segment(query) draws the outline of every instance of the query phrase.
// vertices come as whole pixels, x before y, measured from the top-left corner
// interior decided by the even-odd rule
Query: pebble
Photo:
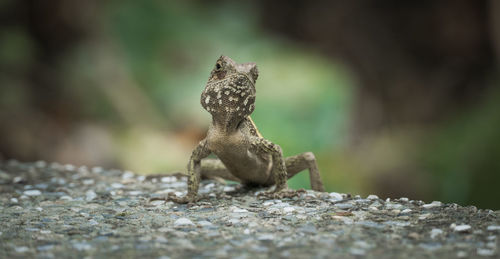
[[[441,229],[433,228],[430,233],[430,237],[433,239],[434,239],[438,236],[443,234],[443,231]]]
[[[63,196],[62,196],[58,199],[62,200],[67,201],[71,201],[74,199],[72,197],[65,195]]]
[[[97,197],[97,194],[92,190],[88,190],[85,194],[85,200],[87,201],[91,201]]]
[[[135,176],[133,172],[129,171],[125,171],[122,176],[122,179],[126,180],[131,179]]]
[[[19,246],[21,247],[16,247],[14,248],[16,252],[20,253],[24,253],[30,250],[29,249],[29,248],[25,246]]]
[[[407,214],[413,211],[410,209],[405,209],[401,211],[401,214]]]
[[[121,189],[125,187],[123,184],[119,183],[111,183],[111,184],[110,186],[115,189]]]
[[[469,225],[464,224],[462,225],[457,225],[453,227],[453,230],[456,232],[466,232],[470,230],[471,230],[471,226]]]
[[[172,183],[177,181],[177,178],[174,176],[165,176],[167,177],[162,177],[161,180],[162,183]]]
[[[93,248],[92,245],[85,242],[75,242],[77,243],[73,243],[73,246],[76,250],[81,251],[91,250]]]
[[[500,231],[500,225],[491,225],[487,227],[487,231]]]
[[[23,192],[24,195],[29,196],[39,196],[43,193],[39,190],[34,189],[32,190],[27,190]]]
[[[234,213],[247,213],[248,211],[248,210],[235,207],[232,211]]]
[[[294,209],[296,208],[290,207],[284,207],[283,210],[284,213],[290,213],[296,210]]]
[[[371,195],[368,196],[367,199],[372,200],[377,200],[380,198],[376,195],[371,194]]]
[[[174,223],[174,226],[185,226],[194,225],[194,224],[190,219],[186,218],[181,218],[177,219]]]
[[[37,250],[42,252],[52,250],[54,247],[54,245],[42,245],[44,246],[39,246],[38,245]]]
[[[434,208],[442,206],[442,203],[438,201],[434,201],[431,203],[422,205],[423,208],[428,209]]]
[[[85,185],[93,185],[95,183],[94,179],[86,179],[81,182]]]
[[[477,250],[477,254],[481,256],[491,256],[495,255],[495,251],[491,249],[478,248]]]
[[[258,236],[257,239],[257,240],[264,241],[270,241],[275,239],[273,238],[275,238],[273,234],[262,234]]]
[[[202,227],[207,227],[212,226],[214,225],[210,222],[205,220],[201,220],[200,222],[199,220],[197,224]]]
[[[223,189],[224,192],[231,192],[235,191],[235,187],[231,186],[225,186]]]
[[[157,206],[165,204],[166,201],[164,200],[154,200],[149,203],[155,206]]]
[[[335,192],[331,192],[330,194],[329,192],[329,196],[331,200],[335,201],[339,201],[343,199],[343,196],[340,194]]]
[[[13,183],[19,183],[23,181],[23,178],[19,176],[17,176],[13,178]]]
[[[13,203],[18,203],[19,202],[17,198],[12,198],[9,200]]]

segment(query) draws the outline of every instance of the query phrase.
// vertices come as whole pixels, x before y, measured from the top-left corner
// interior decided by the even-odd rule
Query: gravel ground
[[[23,163],[12,161],[0,162],[0,258],[84,258],[142,257],[153,258],[206,257],[233,258],[426,258],[499,258],[500,211],[480,210],[472,206],[466,207],[438,202],[426,203],[405,198],[383,200],[374,195],[363,197],[337,193],[322,193],[309,191],[291,199],[275,200],[261,200],[256,195],[257,191],[235,192],[235,185],[224,185],[214,181],[203,181],[200,191],[204,198],[195,205],[180,205],[155,199],[171,191],[183,196],[186,189],[186,177],[160,176],[140,176],[128,171],[109,170],[41,162]]]

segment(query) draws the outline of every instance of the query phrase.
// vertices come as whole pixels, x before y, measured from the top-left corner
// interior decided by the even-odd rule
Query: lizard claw
[[[183,204],[194,203],[199,200],[197,196],[187,195],[183,197],[179,197],[173,193],[171,192],[169,192],[167,197],[155,198],[151,198],[150,201],[155,200],[159,200],[172,201],[176,203]]]

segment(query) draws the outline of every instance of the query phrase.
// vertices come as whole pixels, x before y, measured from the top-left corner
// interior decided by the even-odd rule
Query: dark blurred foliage
[[[204,135],[210,119],[199,104],[199,95],[214,61],[223,53],[240,62],[257,62],[261,74],[257,86],[258,95],[254,119],[265,136],[283,147],[286,156],[306,151],[315,151],[328,190],[366,194],[375,193],[383,197],[401,197],[471,204],[487,208],[500,208],[500,110],[498,63],[500,52],[500,4],[496,1],[329,1],[78,1],[74,0],[28,1],[0,0],[0,159],[45,160],[82,165],[125,168],[147,173],[183,170],[191,149]],[[289,183],[294,188],[308,186],[307,175],[303,173]]]

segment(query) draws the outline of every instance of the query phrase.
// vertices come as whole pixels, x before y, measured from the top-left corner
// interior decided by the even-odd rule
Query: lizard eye
[[[222,67],[220,63],[216,63],[216,66],[215,67],[217,71],[221,70]]]

